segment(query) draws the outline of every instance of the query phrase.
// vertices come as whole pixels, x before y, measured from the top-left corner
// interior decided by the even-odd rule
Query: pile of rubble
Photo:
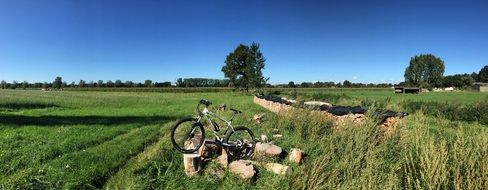
[[[365,114],[368,110],[365,108],[358,106],[335,106],[329,103],[317,101],[300,102],[282,97],[273,95],[256,95],[254,98],[254,102],[259,105],[275,113],[280,114],[284,114],[293,109],[299,108],[312,110],[313,112],[317,112],[326,117],[331,119],[335,121],[333,126],[339,127],[345,125],[349,121],[353,123],[361,123],[365,118]],[[372,114],[379,122],[379,124],[385,127],[391,127],[400,119],[408,115],[408,113],[402,112],[398,112],[387,110],[379,110],[381,111],[376,111]]]

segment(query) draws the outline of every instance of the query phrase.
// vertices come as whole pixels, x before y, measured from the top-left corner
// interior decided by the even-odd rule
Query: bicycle
[[[256,144],[254,135],[249,128],[242,126],[233,127],[232,122],[234,118],[237,114],[243,113],[241,111],[234,109],[230,109],[233,113],[232,117],[229,121],[214,113],[207,108],[213,103],[203,99],[198,102],[197,109],[198,115],[196,118],[192,117],[186,117],[177,121],[172,128],[171,133],[171,140],[175,149],[185,154],[194,153],[202,146],[205,140],[205,131],[202,122],[206,122],[211,126],[215,136],[215,141],[226,150],[229,156],[233,159],[243,159],[250,158],[252,155]],[[210,118],[216,118],[225,123],[226,127],[225,136],[222,137],[217,134],[220,130],[220,126]],[[202,105],[206,106],[201,111],[200,109]]]

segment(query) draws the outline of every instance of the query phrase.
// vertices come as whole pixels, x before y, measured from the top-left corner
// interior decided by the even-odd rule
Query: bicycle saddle
[[[206,106],[208,106],[212,104],[213,103],[208,100],[202,99],[201,101],[200,99],[200,104],[202,104]]]

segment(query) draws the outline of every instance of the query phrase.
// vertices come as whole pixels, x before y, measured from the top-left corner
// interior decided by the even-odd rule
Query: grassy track
[[[284,95],[304,100],[324,100],[335,104],[383,107],[400,111],[408,109],[411,115],[398,125],[391,136],[384,136],[371,120],[360,126],[353,126],[338,130],[330,129],[330,121],[304,111],[294,112],[290,118],[267,113],[264,124],[256,125],[249,120],[255,112],[267,112],[252,102],[252,95],[230,92],[210,93],[164,93],[146,92],[42,91],[0,90],[0,189],[62,188],[155,189],[301,189],[414,188],[421,189],[430,188],[455,189],[488,188],[488,133],[483,115],[472,118],[468,116],[484,112],[487,94],[467,92],[443,93],[427,93],[419,95],[396,95],[389,91],[332,91],[320,90],[282,91]],[[290,165],[295,172],[291,177],[278,176],[257,165],[258,176],[256,181],[248,182],[240,180],[227,171],[220,179],[211,172],[219,167],[211,162],[201,177],[189,178],[184,175],[181,154],[173,150],[168,135],[170,125],[178,118],[193,114],[197,101],[202,98],[210,99],[217,105],[222,103],[245,112],[234,121],[250,127],[257,136],[264,134],[271,136],[275,128],[281,131],[285,138],[271,139],[286,151],[292,148],[301,148],[308,154],[305,165],[296,165],[278,157],[265,160]],[[448,112],[465,117],[449,116]],[[223,116],[231,116],[226,112]]]

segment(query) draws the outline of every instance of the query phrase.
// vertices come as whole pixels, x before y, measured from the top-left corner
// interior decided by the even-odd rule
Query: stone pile
[[[197,153],[189,154],[183,154],[185,174],[188,176],[197,176],[202,174],[206,162],[215,161],[221,169],[212,168],[209,172],[221,177],[223,176],[224,170],[226,168],[232,173],[245,180],[253,180],[256,176],[255,164],[262,167],[269,171],[279,175],[292,175],[292,168],[283,164],[275,163],[264,163],[248,160],[231,160],[226,151],[217,143],[213,141],[206,141],[204,143]],[[277,157],[283,154],[282,148],[268,141],[266,135],[261,135],[261,142],[257,142],[254,152],[255,156],[273,157]],[[302,150],[294,148],[290,150],[288,157],[290,161],[299,164],[303,163],[304,153]],[[212,158],[216,158],[213,161]]]

